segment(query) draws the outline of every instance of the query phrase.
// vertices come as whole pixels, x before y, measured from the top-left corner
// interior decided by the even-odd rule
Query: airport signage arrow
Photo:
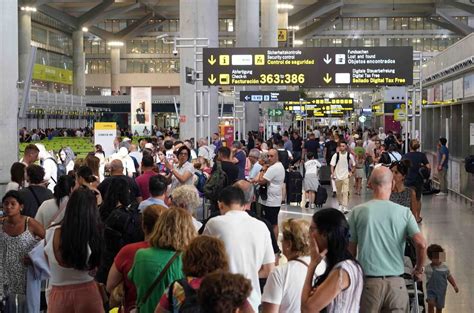
[[[326,57],[322,60],[327,64],[331,63],[332,59],[332,58],[329,57],[329,54],[326,54]]]
[[[398,86],[411,85],[413,81],[413,47],[321,47],[319,48],[204,48],[203,53],[203,59],[208,61],[203,64],[203,81],[205,85],[212,86],[219,85],[242,86],[282,86],[287,85],[309,87],[324,87],[335,86],[339,87]]]
[[[300,98],[300,93],[297,91],[240,91],[240,102],[267,102],[298,101]]]

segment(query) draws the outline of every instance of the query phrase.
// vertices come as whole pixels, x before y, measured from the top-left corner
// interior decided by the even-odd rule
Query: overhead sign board
[[[295,102],[287,102],[284,107],[285,110],[295,113],[305,112],[311,117],[342,117],[347,112],[352,112],[354,109],[354,102],[352,98],[310,98],[303,101]]]
[[[413,81],[413,47],[380,47],[366,48],[320,47],[322,48],[205,48],[203,54],[204,63],[203,70],[203,83],[210,86],[223,85],[243,86],[252,85],[295,85],[308,87],[323,86],[394,86],[411,85]]]
[[[297,91],[240,91],[240,101],[245,102],[271,102],[292,101],[298,101],[300,98],[300,93]]]

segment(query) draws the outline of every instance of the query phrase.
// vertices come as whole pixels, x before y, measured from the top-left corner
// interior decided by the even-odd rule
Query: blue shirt
[[[447,170],[448,167],[449,151],[447,147],[443,145],[442,145],[439,150],[438,155],[438,162],[441,162],[443,154],[444,156],[445,154],[445,161],[442,163],[444,164],[438,164]]]
[[[160,205],[165,207],[168,208],[168,207],[163,200],[151,197],[141,202],[138,208],[139,212],[142,213],[145,208],[151,205]]]

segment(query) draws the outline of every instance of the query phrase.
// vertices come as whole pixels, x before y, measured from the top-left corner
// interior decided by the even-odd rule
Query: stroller
[[[423,290],[423,283],[420,281],[416,281],[412,275],[414,267],[416,264],[416,251],[415,246],[411,238],[407,238],[406,242],[405,255],[404,260],[405,270],[403,276],[405,280],[407,289],[408,291],[410,307],[410,313],[415,313],[426,312],[425,301],[425,296]]]

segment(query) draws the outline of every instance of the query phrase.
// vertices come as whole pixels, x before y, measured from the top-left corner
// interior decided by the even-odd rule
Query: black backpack
[[[380,164],[389,165],[392,163],[391,160],[390,156],[388,152],[383,152],[379,160],[379,162]]]
[[[141,225],[141,219],[137,204],[133,203],[126,207],[120,207],[113,210],[105,220],[104,238],[110,245],[110,250],[117,253],[121,248],[127,244],[143,241],[144,240],[144,236]]]
[[[199,304],[197,295],[197,291],[190,286],[186,278],[175,281],[171,284],[168,291],[168,301],[172,306],[173,297],[173,293],[174,285],[177,283],[183,287],[185,295],[184,302],[180,305],[179,313],[201,313],[202,311]]]
[[[54,158],[50,157],[45,160],[51,160],[56,164],[57,170],[57,176],[55,177],[51,177],[51,179],[55,182],[53,183],[57,183],[58,179],[62,176],[67,175],[66,171],[66,167],[62,163],[58,163]]]
[[[473,174],[474,174],[474,155],[471,155],[465,158],[465,168],[466,172]]]

